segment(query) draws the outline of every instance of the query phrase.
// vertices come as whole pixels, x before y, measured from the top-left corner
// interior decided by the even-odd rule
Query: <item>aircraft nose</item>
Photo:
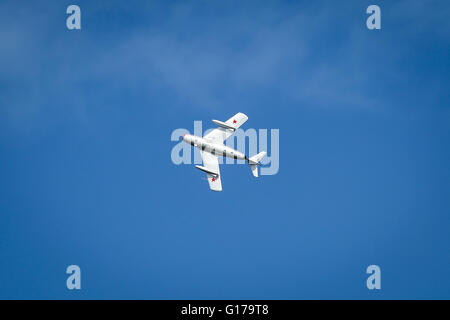
[[[185,133],[182,137],[182,140],[184,140],[186,134]]]

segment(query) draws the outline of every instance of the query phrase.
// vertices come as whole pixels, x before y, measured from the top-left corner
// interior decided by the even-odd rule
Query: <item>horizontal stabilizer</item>
[[[267,153],[264,151],[265,152],[260,152],[260,153],[254,156],[249,158],[249,164],[259,164],[259,162],[265,157]]]
[[[260,152],[260,153],[254,156],[249,158],[248,161],[249,164],[253,175],[256,177],[258,177],[258,167],[259,163],[264,157],[267,153],[264,151],[265,152]]]
[[[254,177],[258,177],[258,165],[253,165],[251,164],[250,166],[252,173],[254,176]]]

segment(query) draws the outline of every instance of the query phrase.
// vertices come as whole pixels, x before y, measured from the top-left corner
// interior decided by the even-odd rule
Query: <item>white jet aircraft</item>
[[[182,137],[183,141],[196,147],[199,148],[204,166],[195,165],[195,167],[206,173],[209,184],[211,190],[216,191],[222,191],[222,186],[219,167],[218,156],[223,156],[236,159],[247,160],[254,176],[258,178],[258,169],[257,167],[262,158],[266,155],[266,152],[261,152],[254,156],[249,158],[244,154],[238,151],[224,145],[224,141],[228,138],[243,124],[249,119],[244,113],[238,113],[225,122],[215,120],[211,120],[220,127],[213,130],[202,138],[202,137],[186,134]]]

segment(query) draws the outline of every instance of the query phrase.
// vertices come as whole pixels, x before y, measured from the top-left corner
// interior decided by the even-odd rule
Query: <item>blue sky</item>
[[[66,7],[74,2],[42,1],[38,4],[3,0],[0,5],[0,228],[0,298],[69,299],[387,299],[450,298],[450,146],[450,4],[445,1],[213,1],[78,1],[82,14],[81,31],[69,31],[66,27]],[[170,133],[177,128],[193,129],[193,120],[202,120],[204,128],[213,127],[212,119],[227,119],[238,111],[250,116],[244,128],[275,128],[280,130],[280,172],[254,180],[248,167],[241,165],[222,165],[223,193],[210,192],[201,172],[189,165],[172,164]],[[66,290],[66,266],[78,264],[82,272],[82,291]],[[366,268],[373,263],[381,267],[382,290],[376,292],[366,289]],[[382,30],[367,30],[365,9],[372,3],[381,6]]]

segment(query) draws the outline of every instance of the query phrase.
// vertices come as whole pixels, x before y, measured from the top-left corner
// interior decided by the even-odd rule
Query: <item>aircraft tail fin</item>
[[[254,156],[249,158],[248,161],[249,164],[253,175],[256,177],[258,177],[258,165],[261,163],[259,163],[264,157],[267,153],[264,151],[265,152],[261,152]]]

